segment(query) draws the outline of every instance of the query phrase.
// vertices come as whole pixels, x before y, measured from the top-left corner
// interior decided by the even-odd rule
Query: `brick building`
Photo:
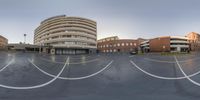
[[[171,36],[166,36],[162,37],[159,37],[151,39],[148,40],[143,42],[140,44],[141,48],[142,51],[145,52],[188,52],[190,49],[189,42],[187,37]]]
[[[191,51],[200,51],[200,34],[199,34],[195,32],[191,32],[187,34],[188,39],[190,44]]]
[[[0,35],[0,50],[6,49],[6,45],[8,44],[8,39]]]
[[[112,36],[114,37],[110,37],[98,40],[97,46],[98,52],[108,53],[119,52],[128,52],[137,51],[139,46],[139,42],[140,42],[139,40],[129,39],[120,39],[116,36]],[[140,40],[142,40],[141,38]]]

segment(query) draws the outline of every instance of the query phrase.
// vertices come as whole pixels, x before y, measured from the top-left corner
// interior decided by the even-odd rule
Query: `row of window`
[[[109,50],[104,50],[101,52],[108,53],[117,52],[121,52],[121,50],[119,49],[107,49]],[[132,48],[130,48],[129,52],[135,50]]]
[[[36,30],[37,33],[40,32],[44,31],[45,29],[50,28],[57,26],[63,26],[67,24],[68,25],[72,25],[77,24],[78,25],[82,25],[95,29],[97,28],[95,26],[97,25],[93,26],[89,24],[85,24],[82,22],[76,22],[70,21],[72,22],[60,22],[47,25],[43,26],[41,26],[37,29]]]
[[[189,41],[186,39],[180,39],[172,38],[169,40],[174,41]]]
[[[170,43],[170,45],[190,45],[187,43]]]
[[[108,38],[100,40],[98,41],[100,42],[104,42],[109,41],[118,40],[118,38],[116,37],[111,37],[113,38]]]
[[[59,31],[54,31],[50,33],[43,35],[38,38],[41,38],[43,36],[47,36],[53,34],[64,32],[74,32],[87,34],[92,35],[96,37],[96,36],[97,35],[86,32],[82,31],[68,30],[57,30]],[[35,33],[35,38],[37,36]]]
[[[65,37],[70,38],[75,38],[88,40],[95,41],[97,40],[95,39],[83,36],[73,35],[63,35],[61,36],[56,36],[49,38],[48,38],[43,41],[48,40],[62,38],[67,38]],[[40,42],[41,42],[41,41],[40,40]]]
[[[136,48],[137,44],[135,43],[116,43],[118,44],[114,44],[100,45],[97,47],[101,48],[105,48],[114,47],[127,46],[135,46]]]
[[[58,44],[72,45],[77,45],[90,46],[96,46],[96,44],[89,43],[81,42],[52,42],[54,43],[50,43],[51,44],[55,45]],[[49,43],[48,42],[47,46],[48,45],[50,44]]]
[[[83,26],[76,26],[70,25],[72,26],[68,26],[64,25],[66,26],[59,26],[52,28],[46,29],[40,32],[41,33],[42,33],[54,30],[61,28],[78,28],[85,29],[95,32],[97,31],[95,29],[91,29]]]
[[[92,22],[91,21],[91,20],[80,19],[72,18],[56,18],[58,19],[46,20],[46,23],[41,23],[42,25],[46,25],[51,24],[57,22],[71,22],[69,21],[77,22],[81,22],[86,23],[92,25],[96,25],[96,23]],[[45,22],[44,20],[43,22]]]
[[[56,30],[57,29],[59,28],[55,28],[55,30],[50,30],[44,31],[43,33],[51,31],[52,34],[55,33],[63,32],[72,30],[76,30],[73,28],[77,28],[78,27],[69,27],[67,28],[71,28],[73,29],[64,29],[66,27],[63,27],[64,28],[62,29]],[[93,33],[96,33],[96,30],[91,30],[84,28],[80,28],[82,29],[86,30],[84,29],[88,30]],[[61,27],[59,27],[61,28],[63,28]],[[80,29],[76,29],[78,30]],[[37,35],[39,35],[38,33]],[[88,33],[88,32],[87,31],[87,33]],[[35,34],[35,36],[36,36],[36,35]]]

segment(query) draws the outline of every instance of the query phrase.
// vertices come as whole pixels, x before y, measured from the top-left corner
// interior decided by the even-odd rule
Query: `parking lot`
[[[194,53],[185,55],[169,56],[162,56],[158,54],[131,55],[129,54],[102,54],[80,55],[55,55],[32,53],[14,53],[0,52],[0,100],[134,100],[153,100],[157,99],[166,100],[198,100],[200,97],[200,62],[199,64],[200,58],[199,53]]]

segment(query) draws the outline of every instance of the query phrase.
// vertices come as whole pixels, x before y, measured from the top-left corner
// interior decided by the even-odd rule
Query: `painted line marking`
[[[21,90],[30,89],[34,89],[43,87],[48,85],[55,81],[62,73],[64,70],[67,64],[68,66],[69,64],[69,57],[68,57],[63,67],[59,73],[51,80],[45,83],[38,85],[26,87],[19,87],[9,86],[1,84],[0,83],[0,87],[11,89]]]
[[[160,60],[148,58],[143,58],[146,60],[155,62],[168,63],[177,63],[174,61],[170,61]]]
[[[130,58],[135,57],[133,56],[135,55],[131,55],[131,56],[128,57]]]
[[[89,78],[94,76],[97,75],[102,72],[110,66],[114,61],[113,60],[111,61],[103,68],[95,73],[85,76],[81,77],[67,78],[69,77],[58,77],[58,79],[69,80],[79,80]],[[34,65],[37,69],[46,75],[53,77],[57,77],[56,76],[45,71],[40,68],[31,61],[29,60],[30,63]]]
[[[167,63],[176,63],[176,61],[171,61],[161,60],[149,58],[145,58],[143,59],[156,62]],[[200,57],[195,57],[197,58],[190,59],[179,61],[180,62],[187,62],[193,60],[200,59]]]
[[[181,77],[169,77],[157,76],[159,75],[152,74],[146,71],[141,68],[134,62],[130,60],[131,64],[144,73],[152,77],[160,79],[169,80],[176,80],[185,79],[186,77],[185,76]],[[188,77],[192,77],[197,75],[200,74],[200,71],[197,72],[193,74],[189,75],[188,76]]]
[[[0,73],[1,72],[5,69],[11,64],[13,63],[14,59],[12,59],[12,60],[8,62],[8,64],[4,66],[4,67],[0,69]]]
[[[96,56],[85,56],[83,55],[79,57],[70,57],[70,59],[82,59],[83,56],[85,59],[92,58],[96,58]]]
[[[97,57],[96,59],[86,61],[76,62],[78,63],[75,62],[73,63],[73,62],[69,64],[74,64],[74,65],[77,64],[84,64],[97,61],[99,60]],[[48,62],[60,64],[64,64],[64,62],[52,61],[44,58],[40,58],[40,59]],[[70,59],[71,59],[71,58],[70,57]]]
[[[176,57],[175,55],[174,57],[176,62],[180,70],[185,77],[192,83],[198,86],[200,86],[200,83],[197,82],[191,79],[183,70],[180,64],[179,63],[179,62]]]

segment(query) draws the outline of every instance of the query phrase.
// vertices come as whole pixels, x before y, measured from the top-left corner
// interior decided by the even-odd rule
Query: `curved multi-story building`
[[[53,54],[83,54],[96,52],[97,46],[97,27],[96,22],[89,19],[77,17],[70,17],[63,15],[59,16],[57,16],[49,18],[41,22],[41,24],[36,28],[34,36],[34,44],[39,45],[43,48],[42,51],[43,52],[47,52]]]
[[[8,39],[0,35],[0,50],[5,49],[6,49],[6,47],[8,43]]]

